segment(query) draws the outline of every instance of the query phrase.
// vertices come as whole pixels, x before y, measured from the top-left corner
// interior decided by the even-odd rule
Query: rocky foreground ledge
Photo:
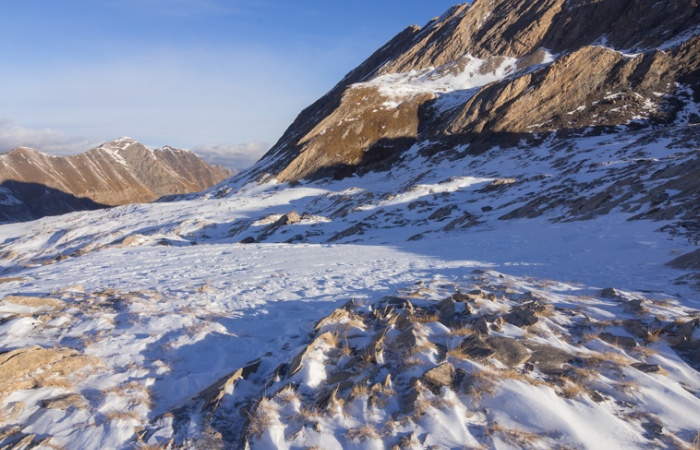
[[[137,437],[139,442],[171,448],[297,448],[503,448],[585,448],[652,446],[662,448],[697,448],[700,404],[700,312],[679,306],[674,300],[604,288],[591,296],[571,295],[571,285],[508,277],[494,272],[476,271],[473,285],[463,286],[440,280],[421,283],[406,291],[368,305],[352,300],[316,324],[307,344],[288,362],[272,368],[267,355],[229,374],[180,407],[159,417]]]

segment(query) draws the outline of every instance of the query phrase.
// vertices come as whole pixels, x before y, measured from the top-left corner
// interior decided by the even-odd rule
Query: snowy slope
[[[142,444],[197,448],[237,447],[245,437],[253,448],[386,448],[403,442],[405,448],[452,448],[480,444],[490,448],[550,448],[556,441],[572,447],[600,448],[602,442],[622,448],[651,444],[669,448],[691,445],[700,422],[691,412],[700,410],[700,378],[692,351],[700,337],[692,319],[700,314],[700,300],[690,280],[664,263],[695,248],[677,217],[653,221],[642,217],[653,208],[647,194],[675,178],[657,176],[697,160],[690,127],[668,133],[651,130],[553,140],[461,158],[431,157],[420,145],[409,151],[392,172],[375,172],[342,180],[280,184],[272,180],[240,186],[235,179],[200,195],[168,203],[126,206],[0,227],[0,345],[38,363],[38,372],[2,385],[3,444],[25,440],[69,448],[131,448]],[[474,333],[482,316],[491,330],[487,336],[539,343],[568,351],[577,358],[562,375],[527,369],[526,363],[507,367],[495,359],[448,356],[439,349],[458,345],[467,332]],[[393,369],[406,364],[406,354],[390,354],[398,329],[371,318],[387,295],[409,299],[433,318],[415,326],[425,345],[411,351],[410,370],[393,373],[381,400],[371,386]],[[352,379],[370,390],[336,392],[337,411],[313,407],[340,369],[337,351],[360,357],[374,335],[385,332],[384,358],[353,367]],[[421,408],[404,415],[402,399],[417,389],[410,376],[419,378],[445,360],[465,376],[456,388],[420,390]],[[434,313],[440,300],[478,288],[498,299],[466,304],[472,314],[441,323]],[[501,318],[525,302],[530,291],[553,311],[533,328],[508,325]],[[351,311],[357,320],[315,332],[313,325],[352,298],[360,305]],[[32,347],[75,352],[73,371],[51,371],[57,362]],[[567,384],[572,373],[620,354],[596,376]],[[619,321],[635,319],[655,335],[636,338]],[[302,353],[299,373],[288,379],[275,373]],[[635,176],[644,189],[610,190],[620,178]],[[604,333],[636,339],[635,347],[610,344],[598,337]],[[486,376],[496,383],[477,392],[463,383]],[[685,196],[669,190],[664,206],[684,205]],[[679,324],[686,323],[689,351],[678,346]],[[635,312],[625,302],[642,299],[643,310]],[[632,364],[650,364],[656,372],[647,375]],[[601,289],[615,287],[618,298],[605,298]],[[328,330],[341,344],[317,339]],[[607,202],[578,201],[597,198],[603,192]],[[260,434],[254,426],[259,418],[265,424]],[[383,427],[392,416],[394,427]]]

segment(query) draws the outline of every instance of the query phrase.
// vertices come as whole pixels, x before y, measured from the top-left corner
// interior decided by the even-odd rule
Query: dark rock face
[[[80,210],[89,210],[130,203],[149,202],[168,195],[189,193],[203,190],[229,177],[231,173],[224,168],[210,166],[192,152],[165,147],[153,151],[128,138],[121,138],[79,155],[64,157],[51,156],[29,148],[19,148],[0,156],[0,221],[5,222],[23,221]]]

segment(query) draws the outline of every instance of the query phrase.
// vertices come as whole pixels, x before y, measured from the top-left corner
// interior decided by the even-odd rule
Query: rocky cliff
[[[229,177],[231,172],[223,168],[210,166],[192,152],[168,147],[151,150],[130,138],[120,138],[78,155],[65,157],[48,155],[30,148],[22,147],[0,156],[0,202],[3,206],[0,212],[0,221],[12,222],[21,221],[78,210],[93,209],[130,203],[150,202],[167,195],[201,191]]]
[[[342,177],[354,172],[391,166],[392,160],[416,142],[431,142],[431,152],[438,153],[459,144],[470,144],[474,153],[496,145],[511,145],[523,139],[555,132],[579,132],[622,125],[630,127],[676,123],[688,99],[682,95],[689,88],[696,101],[700,77],[700,9],[696,0],[661,1],[651,0],[538,0],[477,0],[471,5],[458,5],[423,27],[408,27],[349,74],[327,94],[303,111],[261,162],[248,172],[251,178],[269,174],[282,181],[331,176]],[[691,123],[700,119],[695,115],[680,118]]]

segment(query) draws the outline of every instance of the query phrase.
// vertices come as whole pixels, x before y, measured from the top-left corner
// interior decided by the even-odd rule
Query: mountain
[[[471,145],[473,154],[495,145],[510,145],[535,134],[603,128],[640,122],[674,123],[687,100],[686,87],[696,88],[698,83],[699,9],[696,0],[572,1],[477,1],[472,5],[458,5],[425,27],[408,27],[348,75],[326,95],[302,112],[252,174],[270,173],[282,182],[327,175],[341,176],[366,167],[377,167],[418,142],[431,142],[432,153],[451,149],[456,143]],[[694,124],[700,117],[695,114],[685,119]]]
[[[245,449],[342,448],[697,448],[700,404],[700,178],[700,102],[697,72],[699,27],[696,1],[477,0],[471,5],[458,5],[425,26],[407,28],[300,115],[273,149],[252,168],[203,192],[0,227],[0,445],[9,448],[240,448]]]
[[[150,202],[167,195],[189,193],[204,190],[229,177],[231,173],[224,168],[210,166],[192,152],[167,147],[151,150],[129,138],[121,138],[102,145],[85,153],[73,156],[54,156],[45,154],[31,148],[21,147],[0,156],[0,201],[4,206],[0,214],[0,221],[24,221],[72,211],[100,208],[131,203]]]

